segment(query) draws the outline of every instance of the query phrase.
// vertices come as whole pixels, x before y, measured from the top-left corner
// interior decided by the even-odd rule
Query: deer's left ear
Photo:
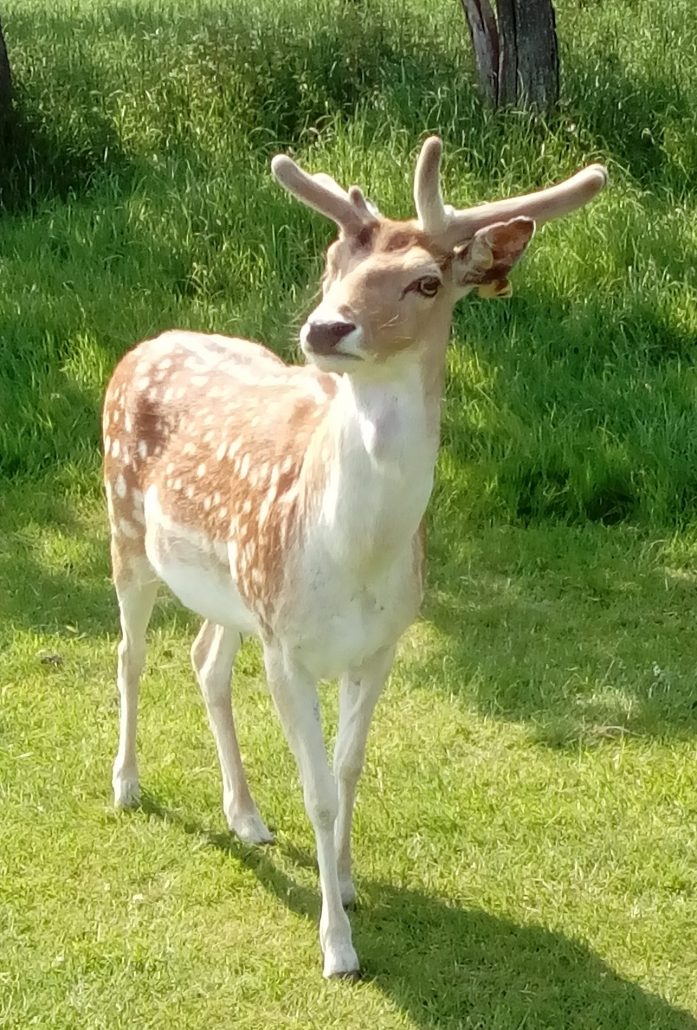
[[[497,222],[477,231],[468,243],[454,250],[453,270],[456,283],[464,288],[477,287],[480,295],[489,298],[510,296],[512,291],[508,278],[509,272],[522,255],[535,233],[535,222],[529,218],[519,217],[506,222]]]

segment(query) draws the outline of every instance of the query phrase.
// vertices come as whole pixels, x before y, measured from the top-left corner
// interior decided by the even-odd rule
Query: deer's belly
[[[182,526],[152,522],[148,524],[146,498],[146,552],[151,565],[183,605],[209,621],[234,628],[245,634],[257,633],[258,620],[244,602],[231,576],[225,547],[219,551],[214,543]]]

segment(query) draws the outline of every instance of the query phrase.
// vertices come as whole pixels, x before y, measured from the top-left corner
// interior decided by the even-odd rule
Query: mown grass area
[[[694,760],[695,542],[676,538],[658,543],[621,528],[473,529],[436,562],[425,618],[409,634],[376,721],[357,812],[356,847],[359,905],[352,922],[366,980],[358,986],[322,982],[316,935],[318,907],[313,841],[290,758],[263,684],[258,649],[250,643],[241,656],[235,688],[243,752],[260,809],[279,835],[273,849],[246,849],[226,833],[213,745],[186,660],[194,622],[171,602],[158,610],[142,695],[141,768],[146,801],[135,814],[115,814],[109,797],[109,767],[114,748],[117,708],[111,677],[116,636],[103,515],[92,501],[57,502],[54,493],[32,485],[16,489],[0,520],[2,652],[0,907],[4,930],[0,950],[0,1022],[7,1027],[312,1027],[653,1028],[659,1030],[696,1027],[697,767]],[[325,694],[328,728],[335,724],[334,692]]]
[[[697,29],[690,1],[613,3],[557,3],[564,78],[561,112],[546,124],[517,113],[487,115],[475,97],[459,6],[441,0],[195,3],[8,0],[1,12],[17,86],[16,153],[0,155],[2,218],[0,317],[0,717],[0,1024],[12,1027],[380,1027],[565,1030],[697,1027],[697,792],[695,680],[697,429],[693,351],[697,326]],[[410,214],[412,161],[428,131],[446,140],[445,192],[457,205],[545,184],[594,159],[609,164],[613,184],[590,209],[540,232],[508,303],[463,303],[455,320],[437,487],[430,513],[432,575],[423,621],[411,630],[376,723],[357,815],[356,852],[360,907],[352,920],[367,979],[358,986],[322,983],[316,939],[318,904],[312,842],[293,768],[264,690],[257,649],[247,644],[235,688],[243,749],[260,810],[280,835],[275,849],[243,849],[224,830],[214,749],[185,655],[195,622],[171,601],[158,609],[142,707],[143,809],[127,817],[110,808],[109,781],[117,722],[113,674],[117,619],[108,577],[106,526],[99,486],[98,409],[104,385],[119,355],[136,340],[175,325],[253,336],[292,357],[297,326],[311,305],[330,228],[271,183],[268,157],[281,148],[346,183],[358,181],[389,215]]]

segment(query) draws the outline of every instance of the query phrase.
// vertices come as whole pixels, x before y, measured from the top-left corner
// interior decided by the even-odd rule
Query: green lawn
[[[557,2],[564,80],[562,110],[547,125],[515,113],[491,116],[477,106],[459,5],[441,0],[281,0],[277,2],[6,0],[1,14],[17,82],[16,157],[0,154],[0,797],[0,1026],[62,1028],[467,1028],[471,1030],[628,1030],[697,1028],[697,518],[697,368],[697,27],[691,1]],[[187,659],[196,621],[164,596],[155,617],[141,709],[142,808],[124,815],[110,805],[110,766],[118,737],[114,666],[118,615],[109,581],[106,521],[99,487],[98,404],[118,356],[136,340],[173,325],[250,335],[291,356],[297,326],[311,305],[329,228],[272,184],[269,155],[288,148],[308,166],[363,184],[388,214],[409,214],[412,162],[425,132],[444,136],[447,199],[460,204],[545,184],[594,159],[609,164],[613,184],[589,210],[542,231],[515,277],[511,302],[462,304],[454,328],[437,487],[430,511],[431,571],[424,617],[409,633],[375,722],[356,818],[356,870],[360,904],[351,921],[366,977],[359,985],[323,982],[317,942],[318,897],[312,838],[291,760],[264,688],[258,648],[248,643],[239,659],[235,693],[242,748],[260,810],[279,835],[274,848],[246,849],[226,833],[214,747]],[[334,721],[334,689],[325,690],[328,731]]]
[[[113,673],[116,617],[108,580],[103,514],[93,502],[57,503],[52,489],[12,489],[0,522],[6,544],[0,558],[5,583],[1,779],[3,790],[0,974],[2,1026],[158,1026],[515,1027],[697,1027],[697,939],[697,768],[693,738],[697,641],[692,630],[697,587],[691,546],[622,529],[473,529],[458,541],[439,535],[426,618],[412,630],[378,714],[357,813],[356,854],[360,906],[352,921],[367,980],[357,987],[322,982],[316,936],[318,901],[312,839],[292,764],[265,692],[256,645],[246,646],[235,690],[243,750],[261,810],[278,832],[277,847],[255,850],[240,845],[225,832],[215,751],[186,658],[192,624],[171,602],[157,616],[142,702],[141,749],[145,803],[136,814],[115,814],[109,800],[109,768],[117,732]],[[334,692],[327,688],[328,722],[333,723]]]

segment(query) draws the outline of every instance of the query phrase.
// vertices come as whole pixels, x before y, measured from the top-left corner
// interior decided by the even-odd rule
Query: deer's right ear
[[[535,222],[529,218],[519,217],[506,222],[497,222],[478,230],[469,242],[454,250],[453,270],[455,282],[463,288],[478,287],[480,295],[486,297],[510,297],[511,291],[508,275],[527,247],[535,232]]]

